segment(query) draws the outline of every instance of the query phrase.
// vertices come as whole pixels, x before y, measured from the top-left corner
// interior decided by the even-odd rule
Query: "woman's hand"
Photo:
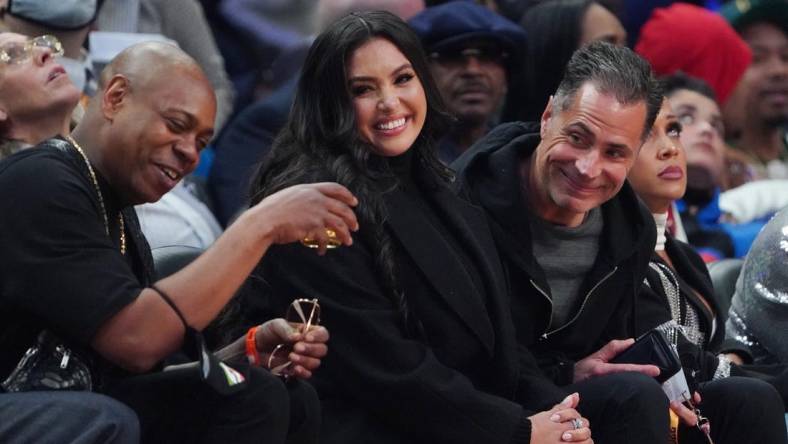
[[[670,408],[681,420],[684,424],[688,426],[693,427],[697,425],[698,420],[697,416],[694,411],[687,407],[679,401],[670,401]],[[692,400],[693,404],[698,405],[701,403],[701,398],[698,392],[695,392]]]
[[[550,444],[570,442],[575,442],[587,444],[593,444],[589,421],[581,416],[575,409],[579,403],[579,394],[575,393],[566,398],[550,410],[529,417],[532,426],[530,444]],[[582,427],[576,428],[575,423]]]
[[[289,323],[280,317],[266,322],[259,326],[256,332],[255,339],[257,349],[261,356],[263,365],[268,366],[269,360],[271,364],[269,368],[284,364],[288,361],[292,362],[292,366],[287,370],[289,375],[304,379],[310,378],[313,371],[319,367],[322,358],[326,356],[328,349],[326,343],[329,338],[328,330],[321,326],[312,326],[306,333],[301,333]],[[288,351],[278,351],[272,361],[271,355],[280,344]]]

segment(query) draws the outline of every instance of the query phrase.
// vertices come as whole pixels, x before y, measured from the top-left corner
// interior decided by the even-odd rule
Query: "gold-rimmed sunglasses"
[[[51,35],[44,35],[29,39],[23,42],[8,42],[0,46],[0,63],[10,65],[22,63],[31,57],[35,48],[49,49],[53,56],[63,56],[63,48],[61,42],[55,37]]]
[[[299,332],[305,334],[312,328],[320,324],[320,306],[317,299],[312,299],[300,298],[295,300],[289,305],[285,315],[285,320],[294,328]],[[293,363],[287,357],[292,350],[292,346],[288,344],[279,344],[274,348],[269,357],[267,366],[272,374],[286,378],[291,376]]]

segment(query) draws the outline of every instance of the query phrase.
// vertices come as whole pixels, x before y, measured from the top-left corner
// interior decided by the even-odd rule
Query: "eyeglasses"
[[[301,333],[305,334],[314,326],[320,325],[320,306],[317,299],[305,299],[301,298],[293,301],[288,308],[285,315],[285,320],[289,323]],[[292,350],[291,346],[287,344],[279,344],[274,349],[270,355],[268,361],[268,367],[272,375],[281,376],[287,378],[291,376],[292,363],[287,357]]]
[[[500,64],[504,64],[509,57],[507,52],[496,46],[481,46],[477,47],[469,47],[448,49],[434,52],[429,55],[430,59],[445,65],[456,65],[465,64],[469,58],[474,57],[479,63],[486,64],[490,64],[495,63]]]
[[[30,58],[35,48],[49,49],[53,56],[63,56],[63,48],[61,42],[55,37],[51,35],[43,35],[28,40],[24,42],[10,42],[0,46],[0,63],[10,65],[22,63]]]

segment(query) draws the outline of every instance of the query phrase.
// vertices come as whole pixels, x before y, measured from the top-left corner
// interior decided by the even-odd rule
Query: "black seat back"
[[[720,310],[726,320],[730,306],[732,298],[735,291],[736,283],[744,262],[743,259],[734,258],[730,258],[708,264],[708,269],[714,288]]]
[[[155,271],[155,280],[159,280],[171,275],[178,271],[190,263],[200,255],[204,250],[200,248],[191,246],[174,245],[170,246],[158,247],[151,250],[153,258]]]

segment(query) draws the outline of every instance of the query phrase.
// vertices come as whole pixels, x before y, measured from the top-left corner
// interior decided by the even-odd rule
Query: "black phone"
[[[676,353],[665,336],[661,331],[655,329],[645,333],[638,338],[635,343],[610,361],[611,363],[628,364],[655,365],[660,369],[660,374],[654,378],[661,384],[682,369],[681,363]]]

